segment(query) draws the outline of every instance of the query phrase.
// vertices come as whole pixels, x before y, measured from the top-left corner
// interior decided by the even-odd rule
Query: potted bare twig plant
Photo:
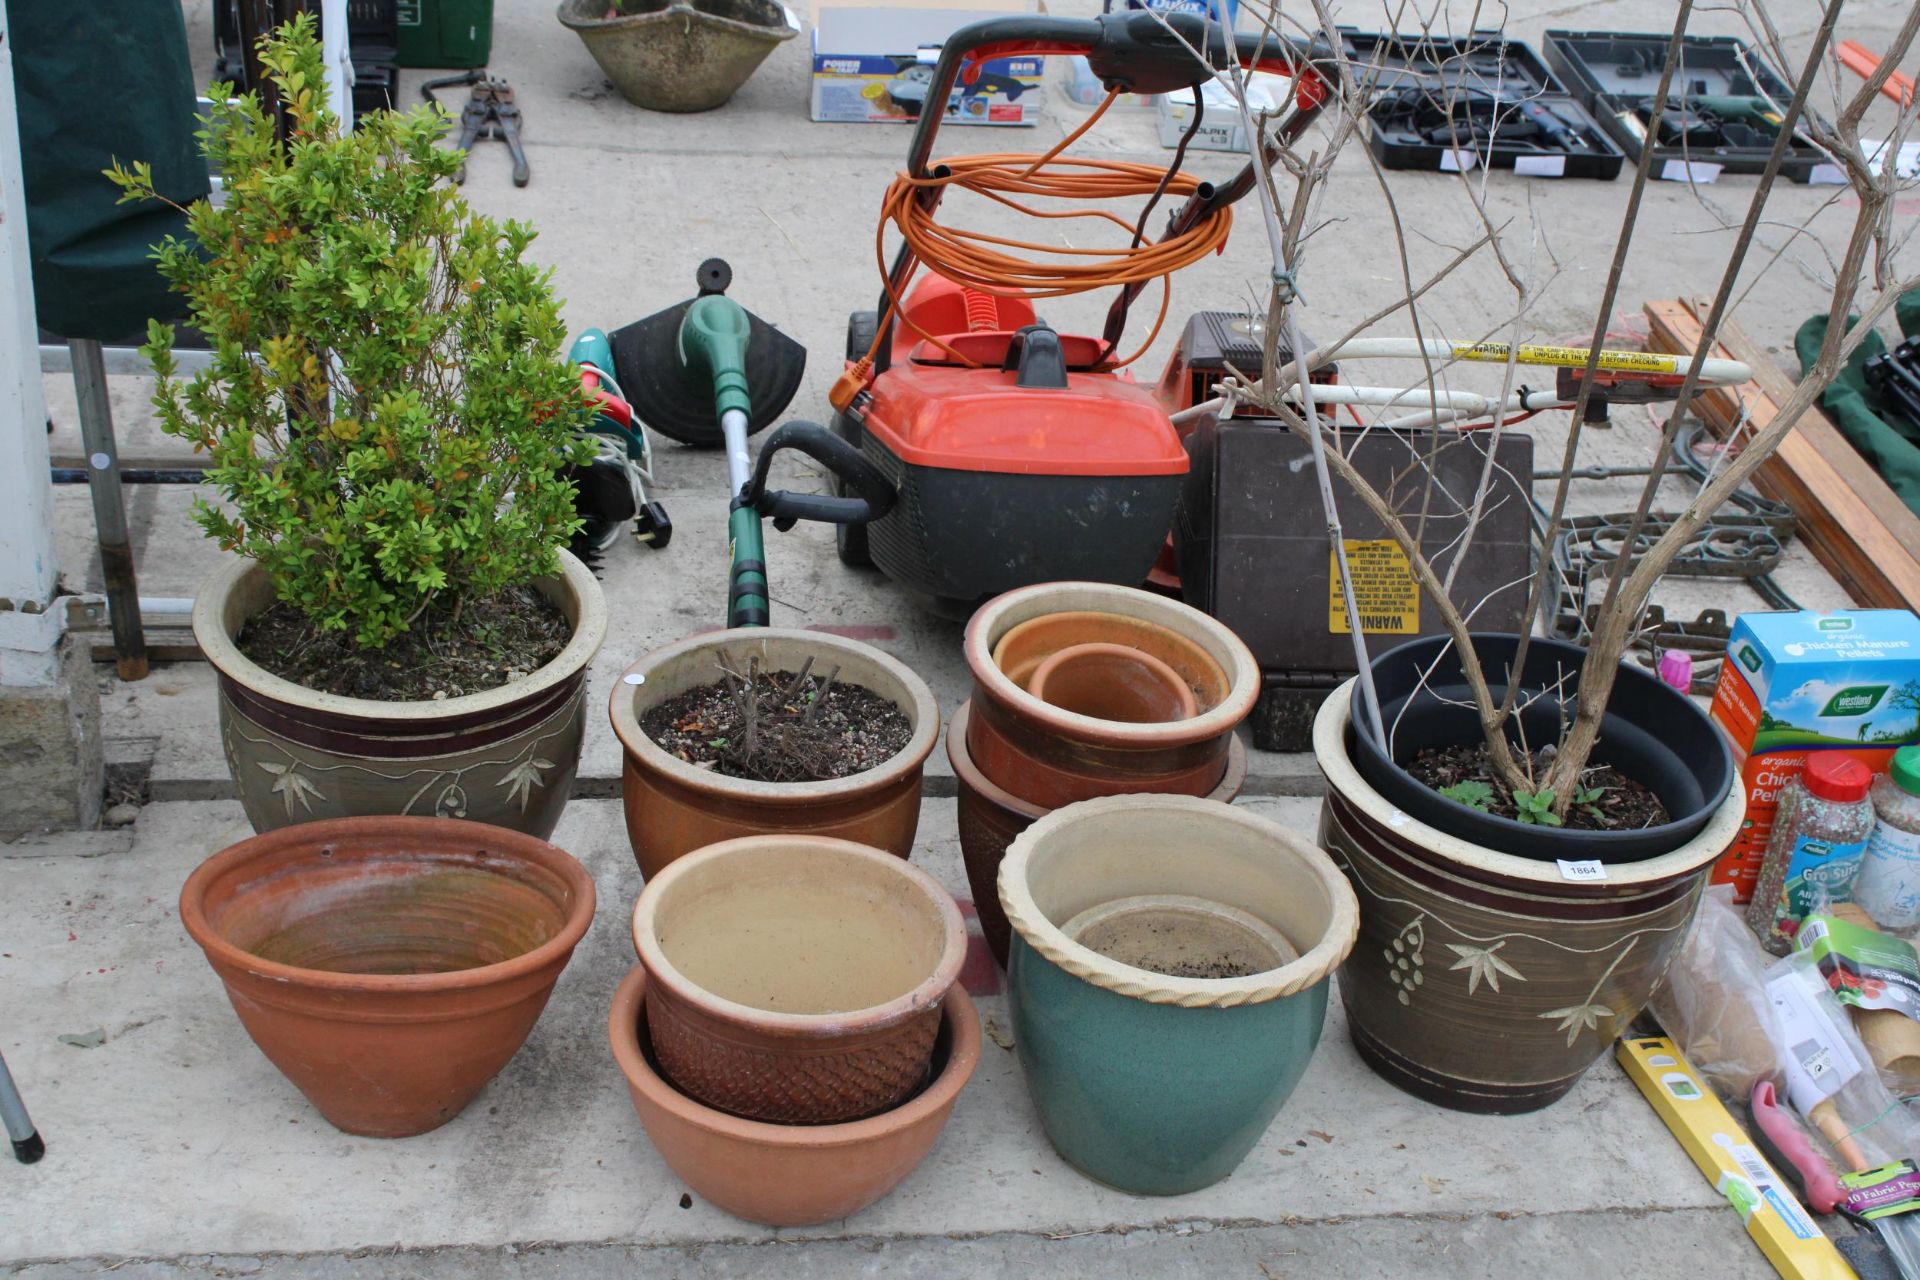
[[[1355,1044],[1375,1069],[1404,1088],[1450,1106],[1497,1112],[1527,1111],[1560,1098],[1645,1001],[1684,932],[1710,868],[1739,826],[1743,809],[1725,744],[1688,698],[1624,663],[1660,577],[1724,502],[1780,444],[1900,292],[1917,284],[1893,266],[1902,236],[1889,216],[1900,180],[1861,145],[1859,126],[1886,73],[1910,48],[1920,17],[1910,15],[1877,73],[1826,123],[1806,109],[1840,6],[1829,2],[1780,124],[1778,145],[1735,238],[1699,352],[1663,370],[1680,386],[1624,545],[1636,550],[1615,560],[1585,648],[1540,638],[1475,634],[1476,602],[1455,599],[1454,574],[1482,518],[1504,416],[1542,402],[1513,392],[1520,363],[1571,364],[1576,391],[1547,399],[1573,411],[1560,477],[1545,517],[1547,547],[1563,525],[1585,423],[1604,372],[1623,364],[1602,350],[1650,173],[1656,128],[1641,151],[1585,361],[1541,360],[1518,337],[1539,288],[1517,264],[1513,233],[1489,216],[1478,174],[1458,179],[1484,233],[1433,278],[1417,285],[1401,238],[1403,296],[1337,341],[1309,350],[1299,331],[1301,250],[1334,156],[1365,119],[1377,70],[1346,57],[1325,7],[1316,3],[1314,29],[1291,32],[1335,51],[1317,65],[1347,109],[1331,122],[1327,150],[1306,155],[1273,146],[1261,167],[1260,197],[1274,260],[1260,375],[1231,378],[1206,413],[1249,404],[1306,440],[1312,449],[1360,674],[1326,702],[1315,725],[1314,750],[1329,787],[1320,834],[1359,892],[1364,927],[1339,982]],[[1779,413],[1728,442],[1699,492],[1678,514],[1654,516],[1651,506],[1696,389],[1745,381],[1747,369],[1708,358],[1789,140],[1811,135],[1832,156],[1860,204],[1833,275],[1827,339]],[[1457,507],[1447,567],[1422,549],[1423,503],[1411,514],[1349,462],[1341,435],[1302,386],[1328,360],[1392,353],[1420,360],[1423,375],[1400,395],[1426,412],[1388,425],[1422,427],[1492,413],[1481,486]],[[1335,499],[1336,480],[1395,544],[1444,634],[1369,657]],[[1517,293],[1511,342],[1446,343],[1421,334],[1421,296],[1483,249]],[[1504,384],[1496,397],[1460,397],[1440,384],[1447,367],[1461,360],[1504,362]],[[1357,334],[1404,308],[1417,336],[1389,352]],[[1677,68],[1691,5],[1682,0],[1655,101],[1663,100]],[[1540,556],[1522,618],[1533,619],[1554,584],[1551,557]],[[1745,7],[1773,61],[1784,62],[1778,36],[1757,0]],[[1283,39],[1278,6],[1249,4],[1242,9]],[[1281,170],[1295,181],[1293,200],[1284,203],[1272,178]],[[1242,75],[1226,72],[1251,132]]]

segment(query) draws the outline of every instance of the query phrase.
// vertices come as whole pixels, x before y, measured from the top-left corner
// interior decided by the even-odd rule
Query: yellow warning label
[[[1658,353],[1602,350],[1597,367],[1602,371],[1671,374],[1684,372],[1677,356]],[[1583,369],[1588,362],[1589,350],[1580,348],[1538,345],[1522,345],[1514,357],[1515,363],[1525,365],[1543,365]],[[1504,363],[1509,359],[1509,347],[1505,343],[1486,342],[1473,344],[1454,344],[1453,358],[1468,361]]]
[[[1391,540],[1348,540],[1344,543],[1349,572],[1362,631],[1366,634],[1415,634],[1419,631],[1420,593],[1408,559],[1397,543]],[[1329,550],[1330,596],[1328,622],[1332,634],[1350,634],[1337,557]]]

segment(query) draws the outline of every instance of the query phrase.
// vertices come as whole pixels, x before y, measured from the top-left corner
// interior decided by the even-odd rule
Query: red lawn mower
[[[1139,584],[1167,539],[1188,457],[1161,401],[1123,368],[1149,347],[1167,315],[1165,292],[1152,332],[1130,356],[1118,352],[1130,306],[1147,285],[1225,246],[1233,204],[1255,187],[1253,164],[1218,188],[1181,171],[1185,140],[1167,167],[1060,155],[1098,121],[1119,92],[1164,93],[1199,86],[1232,64],[1293,77],[1292,108],[1276,127],[1288,141],[1308,127],[1328,92],[1303,47],[1262,35],[1234,35],[1193,15],[1128,11],[1082,20],[1023,15],[973,23],[947,40],[929,85],[929,100],[941,100],[989,59],[1036,54],[1083,54],[1110,94],[1086,122],[1045,155],[982,155],[930,160],[940,113],[922,114],[913,134],[907,167],[889,190],[875,247],[884,286],[879,308],[850,316],[846,372],[833,390],[834,430],[881,470],[898,492],[889,514],[865,525],[839,525],[839,557],[853,566],[873,565],[946,612],[966,611],[985,597],[1035,582],[1070,579]],[[1122,248],[1061,248],[941,226],[933,216],[949,187],[959,187],[1032,217],[1104,220],[1126,237]],[[1035,314],[1034,301],[1108,287],[1119,289],[1100,337],[1057,333]],[[1146,199],[1136,219],[1123,219],[1103,207],[1056,207],[1060,201],[1109,201],[1132,196]],[[1157,240],[1146,236],[1147,221],[1161,199],[1179,200]],[[903,239],[888,267],[882,241],[889,224]],[[1199,101],[1187,138],[1198,132]]]

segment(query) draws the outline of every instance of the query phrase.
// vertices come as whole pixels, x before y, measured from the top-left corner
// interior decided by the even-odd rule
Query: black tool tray
[[[1366,32],[1344,27],[1338,29],[1345,54],[1356,63],[1355,74],[1372,87],[1369,139],[1373,152],[1388,169],[1458,169],[1458,153],[1474,153],[1480,165],[1510,169],[1523,157],[1538,176],[1556,176],[1614,179],[1625,164],[1625,155],[1526,43],[1504,39],[1496,32],[1477,32],[1461,38]],[[1487,138],[1487,123],[1498,122],[1491,141]]]
[[[1545,56],[1552,69],[1628,155],[1640,154],[1646,118],[1644,110],[1656,91],[1671,35],[1667,34],[1548,30],[1545,39]],[[1745,42],[1735,37],[1686,35],[1669,98],[1702,95],[1766,98],[1779,110],[1793,98],[1791,87],[1770,71]],[[1693,113],[1691,131],[1655,148],[1652,175],[1658,178],[1666,161],[1702,161],[1720,165],[1726,173],[1758,173],[1764,170],[1776,136],[1771,129],[1736,121],[1713,123]],[[1807,183],[1816,168],[1830,158],[1803,136],[1790,145],[1779,172],[1796,182]]]

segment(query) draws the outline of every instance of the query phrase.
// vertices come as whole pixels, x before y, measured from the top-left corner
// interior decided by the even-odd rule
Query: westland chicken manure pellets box
[[[1037,123],[1042,108],[1044,59],[1040,55],[990,59],[978,65],[979,74],[970,81],[963,75],[942,105],[926,101],[939,48],[953,31],[978,20],[1045,11],[1035,0],[896,0],[883,5],[832,0],[815,6],[810,104],[811,119],[820,122],[915,123],[925,109],[938,110],[948,124],[1032,126]]]
[[[1749,805],[1741,832],[1714,869],[1713,882],[1734,884],[1736,901],[1749,901],[1768,842],[1781,790],[1801,774],[1810,752],[1841,751],[1882,773],[1894,749],[1920,741],[1920,619],[1906,610],[1865,610],[1828,613],[1810,611],[1746,614],[1736,619],[1709,712],[1730,738]]]

